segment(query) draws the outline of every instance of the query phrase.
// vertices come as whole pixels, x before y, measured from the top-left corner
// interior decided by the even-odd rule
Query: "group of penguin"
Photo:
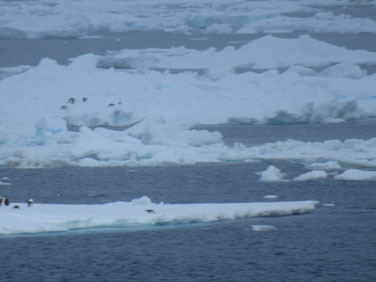
[[[0,206],[9,206],[10,204],[10,200],[8,198],[2,197],[0,194]],[[34,202],[33,199],[29,199],[25,202],[27,202],[27,206],[30,207],[32,206]],[[20,207],[17,205],[15,205],[11,208],[15,209],[19,209]]]
[[[72,97],[68,99],[67,103],[72,105],[75,104],[76,100],[76,99]],[[59,108],[65,110],[67,109],[67,105],[64,105]],[[115,103],[112,103],[108,104],[108,107],[114,107],[115,105]],[[83,99],[82,97],[82,102],[85,102],[89,99],[85,97]],[[121,105],[122,103],[123,102],[118,102],[117,105]]]

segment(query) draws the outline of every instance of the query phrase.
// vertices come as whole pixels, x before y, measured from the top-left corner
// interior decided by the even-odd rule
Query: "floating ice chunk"
[[[376,171],[367,171],[356,169],[351,169],[347,170],[341,174],[335,176],[334,178],[338,180],[357,181],[375,181],[376,179]]]
[[[294,178],[293,181],[305,181],[312,180],[323,179],[327,177],[327,173],[325,171],[321,170],[315,170],[301,175]]]
[[[342,166],[336,161],[329,161],[325,162],[315,162],[309,165],[308,167],[314,169],[332,170],[337,170],[342,169]]]
[[[275,200],[279,198],[277,195],[266,195],[265,194],[264,199],[272,200]]]
[[[258,175],[260,175],[260,181],[266,182],[270,182],[287,181],[282,178],[284,178],[286,174],[281,172],[280,169],[277,168],[272,165],[270,165],[266,170],[261,172],[257,172]]]
[[[351,63],[339,63],[335,65],[327,68],[318,74],[321,76],[328,77],[342,77],[355,79],[359,79],[363,77],[367,74],[366,70],[361,69],[359,66]]]
[[[131,203],[133,205],[148,205],[152,203],[151,199],[149,197],[145,196],[141,197],[142,198],[132,200]]]
[[[265,195],[264,198],[266,199],[275,200],[273,199],[277,199],[280,197],[276,195]]]
[[[307,67],[301,66],[296,65],[296,66],[289,67],[286,71],[287,72],[291,72],[299,74],[301,76],[315,76],[316,74],[316,72],[312,69]]]
[[[225,72],[245,65],[257,69],[264,69],[290,67],[292,68],[286,73],[294,72],[304,76],[311,76],[316,75],[314,71],[302,67],[302,65],[316,67],[336,63],[340,63],[320,74],[323,76],[336,77],[361,78],[366,74],[354,63],[376,63],[376,53],[363,50],[351,50],[340,47],[314,39],[307,35],[303,35],[297,38],[288,39],[267,35],[236,48],[229,46],[219,51],[213,48],[201,51],[183,47],[167,49],[161,49],[153,48],[137,50],[131,49],[127,49],[117,52],[112,52],[106,56],[100,58],[98,62],[98,67],[111,68],[154,68],[179,69],[208,69],[215,72],[218,68]]]
[[[10,178],[8,177],[2,177],[0,180],[0,187],[1,185],[5,186],[9,186],[11,185],[10,180]]]
[[[273,231],[277,229],[273,226],[267,225],[252,225],[252,230],[255,231]]]
[[[43,232],[76,230],[74,229],[99,228],[113,227],[132,228],[139,226],[171,225],[185,223],[206,222],[224,220],[234,220],[240,218],[262,216],[283,216],[308,213],[312,211],[319,202],[313,201],[279,202],[267,203],[215,203],[193,204],[154,204],[146,197],[139,199],[140,204],[134,204],[134,201],[130,202],[118,202],[105,204],[89,205],[76,205],[42,204],[35,203],[32,207],[27,207],[26,203],[14,203],[20,207],[16,210],[9,207],[1,207],[0,218],[0,234],[38,233]]]

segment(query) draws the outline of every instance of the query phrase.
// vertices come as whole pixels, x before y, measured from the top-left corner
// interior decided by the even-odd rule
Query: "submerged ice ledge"
[[[144,197],[128,202],[119,202],[97,205],[71,205],[49,204],[35,204],[30,208],[23,204],[16,203],[20,208],[15,210],[10,207],[0,207],[0,234],[17,234],[28,233],[59,232],[80,229],[117,227],[132,228],[143,226],[168,225],[225,220],[231,220],[248,217],[265,216],[283,216],[301,214],[307,213],[312,211],[319,202],[313,201],[279,202],[267,203],[262,202],[256,203],[215,203],[193,204],[153,204],[148,197]]]

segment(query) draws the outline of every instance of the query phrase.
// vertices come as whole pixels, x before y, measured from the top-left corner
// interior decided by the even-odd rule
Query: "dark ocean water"
[[[207,223],[139,229],[88,230],[60,233],[0,237],[0,261],[2,272],[0,281],[372,281],[376,274],[376,202],[376,191],[374,182],[350,182],[327,180],[300,182],[260,183],[255,172],[263,170],[271,163],[262,161],[254,163],[228,164],[224,163],[181,166],[146,167],[27,169],[0,169],[0,176],[9,176],[14,185],[1,187],[2,192],[14,201],[23,201],[30,196],[40,203],[102,203],[116,201],[126,201],[146,195],[156,202],[175,203],[208,202],[236,202],[265,201],[264,196],[268,194],[278,195],[281,201],[314,199],[321,203],[313,213],[286,217],[263,217]],[[274,162],[273,164],[288,174],[289,179],[306,171],[302,164],[291,162]],[[273,231],[258,232],[251,230],[254,224],[270,225],[276,227]],[[335,206],[324,206],[329,203]]]

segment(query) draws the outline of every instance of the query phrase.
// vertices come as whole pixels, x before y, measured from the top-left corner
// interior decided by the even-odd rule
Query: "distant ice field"
[[[113,0],[104,2],[96,0],[72,1],[42,1],[1,1],[2,17],[0,24],[0,38],[34,38],[57,37],[73,37],[84,36],[96,31],[105,30],[113,32],[136,30],[144,30],[157,29],[169,32],[196,33],[252,33],[265,32],[269,33],[278,32],[304,31],[309,32],[348,32],[352,33],[367,32],[375,32],[376,22],[371,18],[351,16],[351,10],[347,9],[344,13],[338,13],[338,9],[330,10],[331,7],[355,5],[352,1],[249,1],[239,0],[234,2],[209,0],[205,1],[191,1],[187,3],[183,1],[117,1]],[[367,1],[359,4],[366,10],[374,9],[375,1]]]
[[[9,76],[0,81],[0,91],[5,102],[0,105],[0,163],[7,166],[42,167],[69,165],[91,166],[114,165],[156,165],[168,163],[187,163],[229,161],[248,161],[259,158],[304,159],[316,160],[323,157],[348,163],[361,163],[369,167],[374,167],[373,139],[317,144],[290,143],[274,145],[282,150],[277,156],[271,146],[252,148],[236,143],[231,148],[224,144],[220,133],[191,128],[201,124],[241,124],[252,125],[271,124],[275,125],[343,122],[375,118],[376,101],[374,91],[376,76],[367,74],[359,65],[376,63],[376,53],[371,51],[346,49],[317,40],[306,35],[295,38],[281,38],[267,35],[237,48],[197,50],[182,47],[166,49],[126,49],[119,52],[110,52],[103,56],[89,54],[74,58],[69,65],[61,65],[50,59],[43,59],[37,67],[18,67],[9,69]],[[184,71],[177,73],[156,71],[155,68],[179,69],[194,68],[203,69],[202,74]],[[250,72],[238,73],[236,69],[245,65],[270,69],[262,73]],[[86,127],[109,126],[125,127],[135,125],[126,130],[115,132],[101,127],[93,131]],[[362,146],[362,151],[346,156],[349,146]],[[81,127],[80,132],[69,132],[66,125]],[[290,148],[291,144],[298,150],[299,154],[291,154]],[[326,65],[322,71],[314,69]],[[319,148],[320,153],[311,153]]]
[[[212,130],[217,124],[255,128],[265,125],[280,126],[303,124],[308,125],[345,122],[367,121],[375,119],[376,105],[374,86],[376,82],[374,68],[376,64],[375,23],[372,17],[356,17],[359,10],[374,10],[374,1],[361,2],[345,1],[229,1],[166,2],[142,1],[84,1],[0,1],[4,16],[0,23],[1,49],[6,51],[0,60],[0,95],[3,102],[0,106],[0,165],[19,167],[97,166],[188,164],[203,162],[244,162],[266,159],[297,160],[310,163],[334,161],[343,166],[375,167],[374,134],[330,134],[326,136],[303,138],[297,134],[267,138],[256,135],[244,144],[235,138],[231,142],[219,132]]]

